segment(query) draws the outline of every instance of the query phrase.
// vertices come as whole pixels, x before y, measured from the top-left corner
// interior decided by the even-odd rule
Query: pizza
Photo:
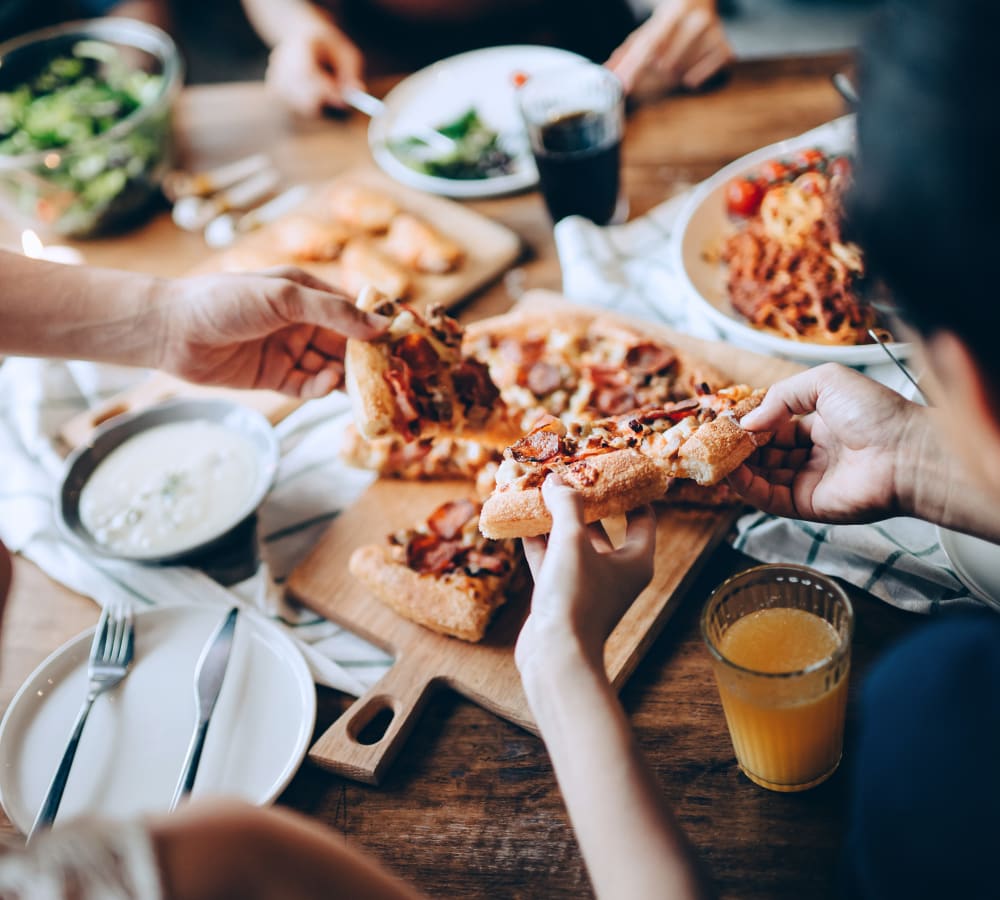
[[[726,386],[730,381],[708,364],[611,317],[592,310],[575,308],[552,311],[521,310],[468,325],[464,342],[465,352],[485,362],[508,407],[521,411],[521,424],[526,430],[534,425],[542,411],[568,422],[590,421],[698,396]]]
[[[384,477],[392,477],[409,480],[466,480],[480,483],[487,482],[483,495],[488,495],[492,491],[494,474],[502,457],[499,449],[474,441],[453,437],[426,438],[418,440],[407,440],[397,437],[387,437],[370,440],[363,437],[353,423],[345,429],[340,450],[341,457],[348,465],[373,471]]]
[[[390,535],[386,544],[359,547],[351,556],[348,570],[372,591],[375,596],[401,616],[440,633],[473,642],[481,641],[496,610],[503,604],[519,573],[521,557],[518,543],[513,540],[490,540],[481,535],[478,528],[480,505],[468,499],[458,499],[439,506],[425,521],[414,527]]]
[[[504,460],[496,474],[496,488],[484,504],[479,526],[484,536],[496,539],[548,533],[552,523],[542,497],[541,484],[552,471],[582,494],[585,520],[591,522],[626,511],[667,496],[674,479],[690,479],[700,485],[716,485],[771,436],[751,433],[740,426],[740,418],[758,406],[766,392],[739,385],[685,400],[590,422],[565,423],[552,416],[504,451]]]
[[[436,436],[473,436],[482,443],[503,447],[521,436],[483,361],[462,354],[462,327],[437,306],[422,314],[405,303],[391,300],[370,286],[362,291],[356,303],[360,308],[392,319],[385,337],[372,341],[348,340],[345,355],[347,391],[352,401],[354,420],[363,436],[370,439],[395,436],[410,440]]]

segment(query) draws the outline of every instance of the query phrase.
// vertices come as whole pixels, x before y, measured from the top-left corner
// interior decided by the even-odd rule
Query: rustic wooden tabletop
[[[365,849],[432,897],[588,897],[588,882],[543,745],[538,739],[446,691],[436,695],[383,784],[373,789],[305,765],[279,801],[342,831],[351,844]],[[722,897],[823,897],[833,894],[845,817],[845,774],[842,770],[823,786],[801,795],[773,794],[755,787],[738,772],[696,620],[703,601],[720,580],[753,562],[725,545],[714,552],[681,607],[623,690],[622,699],[642,746],[662,782],[663,789]],[[746,152],[813,127],[845,111],[829,79],[847,60],[844,56],[740,63],[723,83],[707,93],[666,98],[631,112],[624,152],[624,182],[633,215],[640,214]],[[282,112],[257,83],[187,89],[180,102],[178,128],[187,164],[199,168],[261,149],[269,153],[290,181],[325,179],[367,158],[364,118],[299,123]],[[3,628],[0,703],[4,708],[23,679],[52,649],[97,620],[95,604],[55,584],[30,563],[16,559],[14,586]],[[209,253],[200,237],[177,231],[164,214],[126,236],[83,245],[89,263],[177,275],[202,262]],[[516,280],[518,286],[559,288],[559,267],[541,198],[535,193],[470,204],[518,232],[527,247]],[[874,657],[918,620],[852,590],[857,614],[854,688]],[[468,301],[462,314],[476,317],[504,310],[512,303],[511,282],[499,282]],[[347,706],[350,698],[320,688],[317,735]],[[16,235],[0,224],[0,243],[14,245]],[[3,820],[0,832],[14,833]]]

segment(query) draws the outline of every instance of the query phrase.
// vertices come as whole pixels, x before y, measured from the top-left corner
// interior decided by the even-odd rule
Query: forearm
[[[620,704],[603,671],[585,661],[584,654],[574,649],[551,654],[542,664],[534,663],[522,673],[529,703],[547,747],[596,895],[601,898],[668,897],[677,898],[700,897],[705,893],[699,881],[695,859],[685,837],[662,800],[661,787],[642,756]]]
[[[289,35],[299,30],[308,30],[319,22],[327,23],[331,21],[331,16],[308,0],[243,0],[243,5],[248,18],[260,37],[270,46],[276,45]]]
[[[27,259],[19,254],[0,252],[0,269],[3,273],[3,287],[0,293],[0,354],[74,358],[129,365],[155,367],[159,365],[163,331],[164,282],[151,276],[114,270],[69,266]]]
[[[1000,517],[990,495],[969,475],[961,459],[943,438],[950,426],[941,411],[920,407],[910,417],[899,442],[899,458],[896,464],[897,480],[895,491],[902,512],[951,529],[968,533],[989,540],[1000,541]]]

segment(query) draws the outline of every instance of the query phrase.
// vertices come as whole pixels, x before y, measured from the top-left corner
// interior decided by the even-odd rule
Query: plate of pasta
[[[849,365],[878,364],[887,360],[882,349],[870,334],[870,329],[898,355],[907,355],[908,345],[895,342],[872,284],[867,280],[862,250],[843,235],[843,197],[850,184],[853,163],[854,117],[846,116],[805,134],[755,151],[730,164],[695,188],[678,217],[672,250],[675,265],[692,297],[728,339],[762,351],[807,362],[834,361]]]

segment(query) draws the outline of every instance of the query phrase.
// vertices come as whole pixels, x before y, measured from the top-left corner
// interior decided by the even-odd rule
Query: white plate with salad
[[[385,111],[370,122],[369,143],[375,161],[388,174],[403,183],[428,192],[456,198],[480,198],[498,196],[532,188],[539,180],[515,98],[518,78],[586,61],[575,53],[545,46],[514,45],[471,51],[438,62],[404,79],[384,99]],[[427,147],[417,136],[429,126],[456,141],[455,151],[441,152]]]

